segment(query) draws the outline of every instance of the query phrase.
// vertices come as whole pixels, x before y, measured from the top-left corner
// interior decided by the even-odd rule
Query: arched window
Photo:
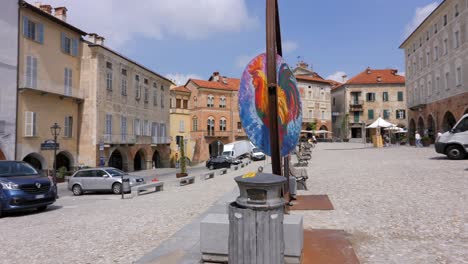
[[[226,98],[225,96],[221,96],[219,106],[221,108],[226,108]]]
[[[192,129],[194,132],[198,131],[198,121],[197,117],[194,117],[192,120]]]
[[[213,117],[209,117],[207,121],[207,135],[210,136],[214,136],[214,132],[215,122]]]
[[[226,131],[226,125],[227,121],[226,123],[226,118],[222,117],[220,120],[220,131]]]
[[[207,101],[207,107],[214,107],[214,96],[210,94],[209,96],[208,94]]]

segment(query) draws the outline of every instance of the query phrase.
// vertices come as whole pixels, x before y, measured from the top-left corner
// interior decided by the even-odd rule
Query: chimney
[[[347,75],[345,74],[346,75],[342,75],[342,83],[346,83],[347,81]]]
[[[42,3],[38,1],[37,0],[34,4],[35,7],[40,8],[40,7],[42,4]]]
[[[371,74],[371,70],[370,67],[367,67],[367,74]]]
[[[42,5],[42,4],[38,7],[44,12],[50,14],[52,14],[52,6],[50,5]]]
[[[310,66],[305,62],[303,61],[299,61],[297,65],[299,67],[305,69],[306,69]]]
[[[99,36],[99,35],[95,37],[96,41],[95,44],[102,45],[103,47],[105,38],[101,36]]]
[[[213,76],[212,77],[213,81],[218,82],[219,80],[219,72],[213,72]]]
[[[397,69],[393,69],[392,71],[391,69],[391,72],[393,75],[397,75],[398,71]]]
[[[55,12],[54,16],[59,19],[65,22],[66,22],[66,18],[67,8],[65,7],[58,7],[54,8]]]
[[[87,36],[89,42],[94,43],[92,44],[96,44],[96,38],[99,36],[95,33],[89,33]]]

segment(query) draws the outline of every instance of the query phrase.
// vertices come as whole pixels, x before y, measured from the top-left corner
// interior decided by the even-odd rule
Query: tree
[[[187,173],[186,162],[185,152],[184,145],[184,140],[183,137],[180,141],[180,165],[181,173]]]

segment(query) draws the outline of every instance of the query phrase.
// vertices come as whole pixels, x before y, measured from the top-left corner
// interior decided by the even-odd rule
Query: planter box
[[[188,176],[188,173],[176,173],[176,178],[180,178]]]

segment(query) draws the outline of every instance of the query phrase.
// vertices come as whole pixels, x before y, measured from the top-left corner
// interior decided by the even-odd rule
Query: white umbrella
[[[385,128],[395,126],[395,125],[391,123],[386,121],[380,117],[370,125],[366,127],[369,128]]]
[[[317,131],[313,131],[317,134],[323,134],[332,133],[332,132],[325,130],[319,130]]]

